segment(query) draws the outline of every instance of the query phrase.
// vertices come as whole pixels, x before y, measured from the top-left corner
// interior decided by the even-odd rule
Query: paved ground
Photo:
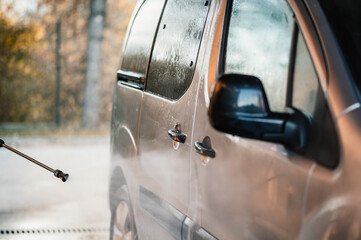
[[[7,239],[35,239],[39,240],[44,239],[50,240],[55,239],[108,239],[109,220],[108,195],[109,149],[109,138],[67,138],[50,140],[41,138],[35,139],[15,139],[4,139],[7,144],[42,162],[55,169],[59,169],[70,174],[69,180],[63,183],[49,172],[3,148],[0,148],[0,240]]]

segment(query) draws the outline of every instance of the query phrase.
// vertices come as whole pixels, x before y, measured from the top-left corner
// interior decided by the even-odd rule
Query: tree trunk
[[[105,14],[105,0],[91,0],[91,11],[89,20],[88,35],[87,47],[86,56],[86,74],[84,94],[83,111],[82,121],[83,127],[88,128],[95,128],[99,121],[99,112],[98,108],[99,104],[99,92],[101,72],[101,46],[103,35],[103,29]]]
[[[61,57],[60,53],[61,43],[61,19],[59,18],[56,23],[56,43],[55,52],[56,72],[56,86],[55,93],[56,91],[55,98],[55,121],[57,126],[59,127],[60,125],[60,95],[61,75]]]

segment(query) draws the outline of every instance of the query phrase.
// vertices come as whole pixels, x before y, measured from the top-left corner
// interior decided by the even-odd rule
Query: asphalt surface
[[[81,239],[85,240],[108,239],[110,217],[108,203],[109,149],[109,138],[91,138],[43,139],[45,138],[29,139],[14,138],[12,139],[3,139],[5,143],[30,156],[54,169],[59,169],[70,175],[68,181],[64,183],[48,171],[20,157],[4,148],[0,148],[0,240],[11,239],[35,239],[39,240],[44,239]]]

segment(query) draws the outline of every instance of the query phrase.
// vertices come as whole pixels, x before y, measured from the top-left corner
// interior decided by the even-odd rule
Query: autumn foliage
[[[74,0],[60,1],[38,0],[37,11],[32,12],[21,18],[11,17],[11,9],[0,9],[0,123],[10,122],[41,123],[55,123],[55,96],[56,88],[55,79],[57,69],[55,57],[57,50],[60,55],[60,74],[61,78],[60,91],[60,107],[61,125],[70,125],[79,126],[81,120],[84,82],[87,34],[87,27],[90,9],[90,0]],[[110,118],[112,93],[124,35],[135,1],[127,0],[106,0],[106,9],[105,26],[103,35],[102,56],[102,71],[101,84],[99,113],[101,121],[107,123]],[[60,38],[61,42],[60,49],[56,49],[56,42],[57,34],[55,24],[61,22]]]
[[[38,35],[36,24],[26,25],[13,22],[2,12],[0,12],[0,105],[0,122],[47,122],[52,121],[52,115],[47,114],[52,110],[52,101],[51,96],[54,89],[53,84],[49,84],[51,80],[49,72],[39,66],[39,62],[33,57],[32,52],[34,51]]]

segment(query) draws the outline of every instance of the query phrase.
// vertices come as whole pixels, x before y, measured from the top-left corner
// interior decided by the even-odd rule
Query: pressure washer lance
[[[7,145],[5,143],[1,138],[0,141],[0,147],[3,147],[13,152],[30,161],[40,166],[53,173],[55,177],[59,178],[64,182],[68,180],[69,175],[64,173],[60,170],[55,170],[28,156]]]

